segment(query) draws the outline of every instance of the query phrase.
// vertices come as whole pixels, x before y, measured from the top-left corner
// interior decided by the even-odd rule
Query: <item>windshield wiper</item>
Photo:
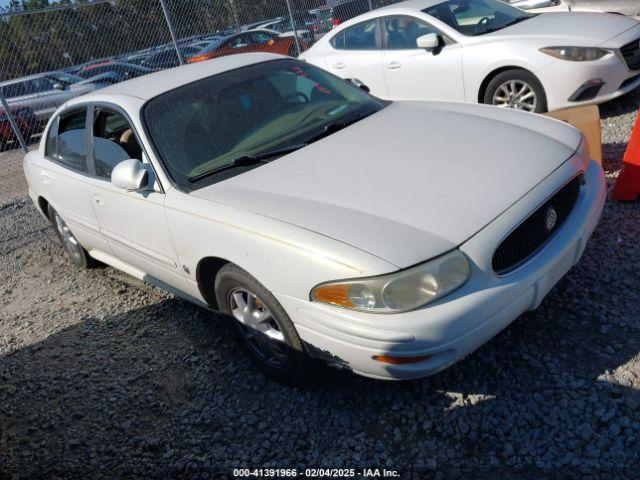
[[[290,145],[282,148],[276,149],[253,155],[244,155],[236,158],[231,162],[215,169],[188,178],[189,183],[195,183],[207,177],[214,175],[223,171],[239,167],[243,167],[250,166],[262,163],[267,163],[276,158],[300,149],[307,145],[307,143],[299,143],[301,144]]]
[[[249,166],[261,163],[267,163],[276,158],[300,149],[322,138],[330,135],[376,112],[377,110],[372,111],[362,112],[351,116],[346,119],[325,124],[320,132],[306,139],[301,143],[253,155],[246,155],[238,157],[231,162],[220,167],[207,172],[190,177],[187,180],[191,183],[195,183],[203,179],[229,169]]]
[[[314,142],[320,139],[328,136],[351,125],[364,118],[371,115],[377,111],[366,112],[362,112],[352,116],[344,120],[331,122],[324,125],[321,131],[304,140],[304,144],[309,144]]]

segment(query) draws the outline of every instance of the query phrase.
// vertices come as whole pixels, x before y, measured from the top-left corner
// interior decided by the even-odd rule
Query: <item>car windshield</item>
[[[71,84],[76,83],[82,80],[82,78],[77,76],[72,75],[61,72],[54,72],[49,75],[52,77],[56,80],[64,83]]]
[[[176,183],[190,191],[245,171],[247,166],[238,164],[239,159],[277,157],[276,153],[297,149],[383,108],[387,104],[372,97],[352,84],[311,65],[292,59],[283,59],[259,63],[205,78],[170,91],[150,100],[143,109],[142,115],[149,135],[162,162]]]
[[[450,0],[422,10],[423,12],[440,20],[464,35],[472,36],[481,35],[499,30],[534,17],[535,14],[528,13],[498,0]]]

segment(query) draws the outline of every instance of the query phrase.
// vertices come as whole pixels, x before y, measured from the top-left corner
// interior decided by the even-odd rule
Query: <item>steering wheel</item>
[[[304,103],[310,103],[310,99],[307,95],[302,92],[296,91],[294,91],[284,96],[282,99],[283,102],[291,98],[296,98],[296,97],[304,99]]]

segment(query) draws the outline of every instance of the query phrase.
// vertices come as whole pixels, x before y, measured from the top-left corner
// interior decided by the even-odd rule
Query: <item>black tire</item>
[[[47,213],[50,220],[66,254],[70,261],[76,266],[83,269],[92,268],[99,264],[98,260],[93,259],[74,237],[69,229],[66,235],[70,235],[75,240],[76,245],[72,247],[65,237],[65,232],[61,231],[62,225],[67,226],[62,219],[51,205],[48,205]],[[63,223],[61,224],[58,220],[59,220]]]
[[[534,74],[525,70],[517,69],[511,69],[502,72],[495,76],[488,84],[484,94],[483,103],[493,105],[494,96],[501,85],[511,81],[522,82],[526,82],[531,88],[535,94],[536,98],[535,110],[530,110],[536,113],[545,113],[547,110],[547,101],[545,92],[543,86]]]
[[[215,280],[215,291],[219,309],[232,318],[235,336],[242,348],[261,371],[273,380],[288,386],[301,386],[307,381],[310,368],[310,360],[304,349],[303,344],[293,324],[284,310],[270,292],[252,276],[234,264],[227,264],[219,272]],[[275,343],[282,350],[283,362],[282,366],[274,366],[267,362],[257,351],[251,341],[247,339],[247,334],[250,330],[233,317],[231,302],[233,293],[240,291],[250,292],[270,311],[271,317],[284,337],[285,343]]]

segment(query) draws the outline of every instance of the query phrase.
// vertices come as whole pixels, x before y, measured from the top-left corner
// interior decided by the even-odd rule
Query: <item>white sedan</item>
[[[638,17],[640,14],[640,1],[636,0],[503,0],[505,2],[522,9],[537,13],[568,11],[581,12],[597,12],[619,14]]]
[[[536,112],[607,101],[625,94],[640,85],[640,22],[624,16],[590,13],[565,13],[531,14],[496,0],[410,0],[361,15],[333,30],[299,57],[344,78],[358,78],[379,98],[397,100],[432,100],[478,102]]]
[[[319,68],[294,59],[266,54],[245,54],[154,73],[70,101],[52,116],[39,148],[25,156],[24,169],[33,203],[52,223],[71,261],[84,268],[101,261],[203,306],[230,314],[241,344],[261,369],[281,382],[296,383],[306,379],[309,354],[361,374],[382,379],[409,379],[440,372],[490,339],[522,313],[536,308],[554,285],[579,260],[604,208],[605,184],[602,168],[590,158],[586,144],[579,131],[561,122],[516,111],[461,104],[381,101]]]

